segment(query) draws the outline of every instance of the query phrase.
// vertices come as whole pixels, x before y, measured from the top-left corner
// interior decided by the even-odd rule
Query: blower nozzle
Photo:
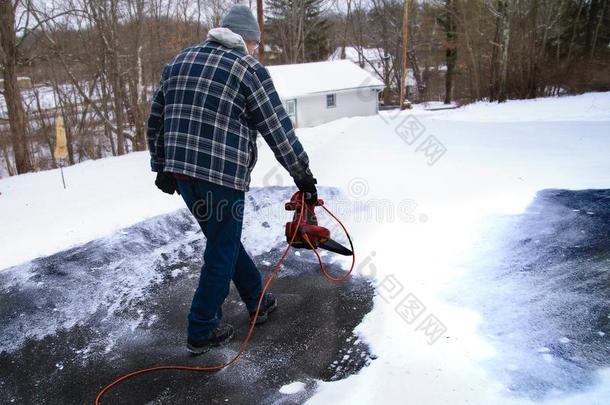
[[[354,252],[330,238],[330,230],[319,225],[314,211],[315,207],[324,205],[323,199],[318,199],[315,204],[306,204],[303,200],[301,192],[296,192],[285,205],[286,211],[295,211],[292,221],[287,223],[285,235],[288,243],[295,248],[314,249],[321,248],[345,256],[352,256]],[[301,218],[301,210],[303,210],[303,214]]]

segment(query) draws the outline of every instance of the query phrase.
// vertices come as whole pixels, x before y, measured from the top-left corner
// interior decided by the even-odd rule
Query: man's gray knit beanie
[[[231,8],[223,18],[220,26],[226,28],[239,35],[246,41],[251,41],[260,42],[260,31],[258,23],[249,7],[245,5],[233,5]]]

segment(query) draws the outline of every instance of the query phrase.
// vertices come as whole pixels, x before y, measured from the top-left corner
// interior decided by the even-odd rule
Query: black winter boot
[[[191,354],[199,355],[207,352],[213,347],[221,345],[228,342],[233,336],[234,328],[229,324],[225,324],[217,327],[210,335],[207,340],[203,341],[196,341],[189,338],[187,341],[187,349]]]
[[[265,304],[261,306],[258,317],[256,321],[256,325],[262,324],[266,322],[268,318],[268,314],[274,311],[277,307],[277,300],[272,293],[266,293],[265,295],[266,301],[265,299]],[[250,312],[250,322],[252,323],[254,319],[256,312]]]

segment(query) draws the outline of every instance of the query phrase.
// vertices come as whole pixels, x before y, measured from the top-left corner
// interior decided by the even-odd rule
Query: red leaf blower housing
[[[330,211],[324,207],[324,200],[318,199],[315,204],[309,205],[305,203],[301,193],[297,191],[285,205],[286,211],[295,211],[292,222],[286,223],[285,234],[287,242],[296,248],[301,248],[313,250],[320,248],[345,256],[353,256],[353,251],[330,238],[330,230],[318,225],[318,221],[314,211],[316,207],[321,207],[334,217]],[[350,245],[352,244],[349,234],[346,232]],[[303,207],[303,215],[300,215]]]

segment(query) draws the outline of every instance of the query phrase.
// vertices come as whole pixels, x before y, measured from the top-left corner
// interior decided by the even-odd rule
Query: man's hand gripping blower
[[[332,216],[336,219],[332,213],[324,206],[324,201],[320,198],[313,204],[306,204],[302,192],[296,192],[285,206],[286,211],[295,211],[293,218],[291,222],[286,223],[285,233],[287,242],[296,248],[301,248],[313,250],[320,248],[345,256],[353,256],[353,247],[351,239],[346,231],[352,250],[331,239],[330,230],[324,227],[318,225],[318,221],[314,211],[316,207],[321,207]]]

